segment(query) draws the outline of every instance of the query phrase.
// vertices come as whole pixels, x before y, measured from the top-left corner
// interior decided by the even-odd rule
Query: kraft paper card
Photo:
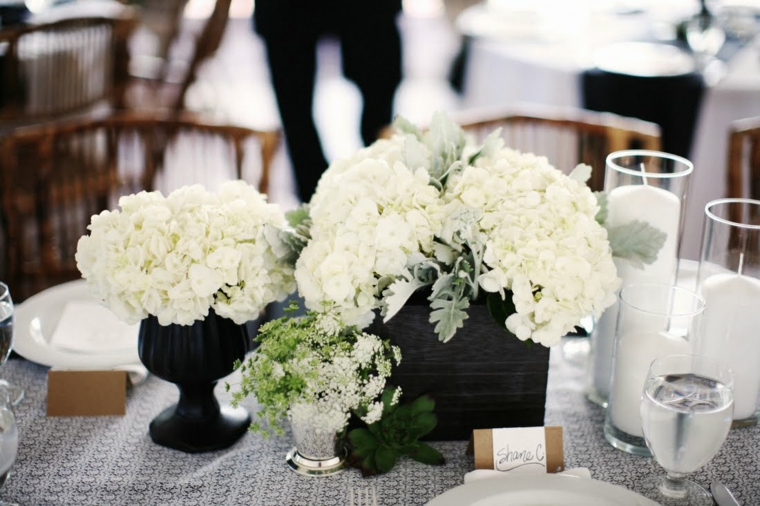
[[[104,416],[125,415],[126,409],[127,372],[122,370],[93,371],[55,370],[49,370],[48,377],[47,416]]]

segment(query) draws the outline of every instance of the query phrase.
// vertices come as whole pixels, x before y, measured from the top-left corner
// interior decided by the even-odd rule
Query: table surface
[[[292,445],[289,437],[265,439],[250,432],[228,450],[192,455],[154,445],[147,432],[149,421],[177,399],[177,387],[154,377],[129,390],[125,417],[45,417],[47,368],[18,358],[4,365],[2,376],[26,388],[26,399],[16,408],[20,437],[18,459],[9,481],[0,491],[0,499],[26,505],[331,505],[346,506],[349,488],[376,487],[379,505],[423,505],[432,498],[463,483],[463,475],[473,469],[473,458],[465,454],[466,442],[433,442],[448,461],[441,467],[426,466],[405,458],[387,475],[365,479],[354,468],[332,477],[315,478],[296,475],[285,465],[285,455]],[[662,472],[652,459],[629,455],[611,447],[603,438],[603,410],[587,401],[583,393],[584,367],[565,358],[561,347],[552,351],[545,424],[563,426],[566,467],[588,467],[594,478],[635,490],[641,480]],[[746,506],[760,495],[760,427],[733,429],[719,454],[692,478],[705,487],[714,479],[722,480]],[[220,401],[228,398],[221,383],[217,390]],[[254,400],[247,400],[247,408],[255,408]]]

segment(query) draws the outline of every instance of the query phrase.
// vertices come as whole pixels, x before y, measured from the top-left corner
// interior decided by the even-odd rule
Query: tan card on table
[[[562,427],[530,427],[524,428],[481,429],[473,431],[474,456],[476,469],[493,469],[512,474],[533,473],[556,473],[564,470],[563,436]]]
[[[87,371],[49,370],[48,377],[47,416],[85,416],[124,415],[126,411],[127,372],[110,370],[106,371]]]

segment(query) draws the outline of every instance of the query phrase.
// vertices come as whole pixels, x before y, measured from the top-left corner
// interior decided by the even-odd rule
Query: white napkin
[[[464,479],[464,484],[483,479],[491,479],[510,476],[510,473],[489,469],[478,469],[465,474]],[[591,479],[591,474],[589,468],[578,468],[568,469],[556,474],[576,477],[581,478]]]
[[[80,300],[73,300],[66,303],[62,311],[61,316],[50,338],[50,347],[93,354],[115,352],[136,348],[140,324],[130,325],[120,321],[112,311],[94,301]]]
[[[71,300],[65,304],[58,322],[50,338],[49,345],[54,348],[94,356],[136,350],[140,324],[130,325],[121,321],[108,309],[94,301],[82,300]],[[148,371],[141,363],[134,363],[105,368],[95,366],[89,367],[55,367],[54,370],[80,370],[93,369],[122,370],[127,371],[129,380],[132,385],[138,385],[147,379]]]
[[[129,364],[108,368],[104,368],[92,369],[95,370],[123,370],[127,372],[128,378],[131,385],[135,386],[140,384],[146,380],[149,373],[147,369],[142,364]],[[74,369],[66,367],[52,367],[51,370],[88,370],[86,369],[78,368]]]

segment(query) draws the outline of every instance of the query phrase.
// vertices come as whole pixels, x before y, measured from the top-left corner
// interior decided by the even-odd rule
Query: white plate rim
[[[634,41],[625,41],[609,44],[596,50],[594,60],[596,68],[613,73],[630,75],[640,77],[672,77],[689,74],[696,71],[696,64],[692,56],[682,49],[674,45],[656,42]],[[652,68],[648,70],[628,66],[621,62],[626,60],[625,53],[639,53],[651,56],[658,53],[664,58],[670,59],[674,64],[672,69],[666,70]]]
[[[53,313],[59,316],[66,300],[93,300],[84,280],[76,280],[54,286],[32,296],[14,307],[14,335],[13,350],[27,360],[49,367],[64,367],[86,369],[108,368],[140,363],[136,345],[132,350],[121,350],[110,352],[100,352],[91,354],[66,350],[48,346],[43,336],[35,337],[31,326],[33,319]]]
[[[499,498],[499,495],[511,492],[527,491],[539,494],[549,491],[554,492],[572,492],[586,494],[589,498],[604,499],[610,499],[610,505],[629,506],[658,506],[657,503],[637,493],[617,485],[593,479],[551,474],[525,475],[508,476],[482,479],[459,486],[440,495],[428,502],[425,506],[464,506],[473,505],[480,501],[491,498]],[[536,499],[541,499],[540,495],[536,495]]]

